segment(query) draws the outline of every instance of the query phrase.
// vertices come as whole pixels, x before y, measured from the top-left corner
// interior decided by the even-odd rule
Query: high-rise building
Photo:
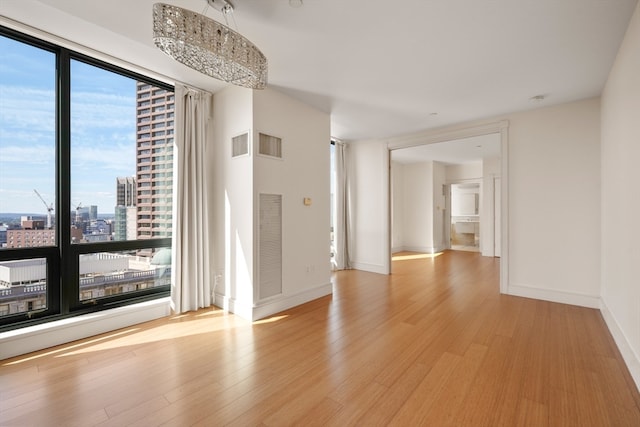
[[[118,177],[116,180],[116,204],[114,212],[115,216],[114,221],[114,240],[136,240],[137,236],[137,223],[136,200],[136,177]]]
[[[116,202],[116,206],[136,206],[136,180],[134,176],[130,177],[117,177]]]
[[[145,83],[137,82],[137,136],[136,177],[137,239],[147,239],[157,237],[171,237],[172,211],[172,189],[174,120],[174,108],[175,98],[173,92]]]
[[[114,240],[137,240],[137,212],[135,204],[134,206],[115,206],[115,214],[113,231],[114,235]]]

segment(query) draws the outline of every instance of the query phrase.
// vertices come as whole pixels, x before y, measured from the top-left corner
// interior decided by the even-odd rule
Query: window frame
[[[171,247],[172,237],[71,244],[71,215],[57,214],[55,228],[55,246],[24,248],[5,248],[0,250],[0,261],[25,260],[45,257],[47,264],[47,308],[0,316],[0,332],[118,307],[170,296],[170,285],[155,287],[83,301],[80,300],[79,278],[79,263],[80,255],[100,252],[112,252]],[[55,184],[56,196],[54,204],[56,213],[67,212],[72,204],[71,199],[71,61],[78,61],[152,85],[159,89],[174,92],[175,88],[171,85],[75,51],[70,49],[0,25],[0,36],[10,38],[18,42],[51,52],[55,55],[56,78],[55,91],[56,104],[55,119]],[[138,143],[137,137],[134,143]]]

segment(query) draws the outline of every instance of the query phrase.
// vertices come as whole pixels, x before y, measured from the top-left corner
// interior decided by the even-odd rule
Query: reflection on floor
[[[407,252],[399,252],[392,255],[392,261],[401,261],[419,259],[433,258],[442,255],[442,252],[435,253],[431,254],[427,253]]]
[[[479,252],[479,248],[478,246],[460,245],[451,245],[451,249],[454,250],[464,251],[475,252]]]

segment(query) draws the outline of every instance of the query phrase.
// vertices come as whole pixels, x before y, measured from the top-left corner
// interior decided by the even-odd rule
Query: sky
[[[0,36],[0,213],[29,213],[46,215],[47,209],[33,190],[38,190],[48,204],[55,202],[55,54]],[[135,176],[136,151],[136,80],[74,60],[71,65],[71,201],[70,212],[80,204],[84,206],[97,205],[99,214],[114,213],[117,176]]]

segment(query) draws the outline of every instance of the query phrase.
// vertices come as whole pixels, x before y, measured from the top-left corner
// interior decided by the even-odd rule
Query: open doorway
[[[480,252],[480,198],[481,182],[470,182],[468,183],[453,183],[449,185],[447,195],[450,207],[447,224],[449,232],[449,248],[453,250],[459,250],[475,252]]]
[[[449,249],[480,252],[483,256],[500,256],[501,239],[500,204],[500,189],[502,136],[500,132],[390,150],[390,220],[391,254],[403,251],[434,253]]]

